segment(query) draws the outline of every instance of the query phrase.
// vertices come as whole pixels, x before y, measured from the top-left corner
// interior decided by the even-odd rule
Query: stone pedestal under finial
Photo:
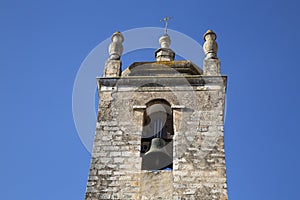
[[[113,34],[111,38],[112,41],[110,45],[109,46],[109,59],[106,61],[105,66],[104,73],[104,77],[113,77],[120,76],[121,74],[121,66],[122,64],[120,58],[123,52],[123,47],[122,42],[123,44],[124,39],[123,35],[118,31]]]
[[[216,41],[217,36],[212,30],[208,30],[204,35],[204,38],[205,42],[203,46],[203,49],[206,56],[204,60],[204,75],[211,76],[216,76],[220,75],[220,61],[217,56],[218,49],[218,45]]]
[[[171,41],[170,36],[166,34],[161,37],[160,36],[159,42],[161,46],[155,53],[156,61],[173,61],[175,56],[175,54],[170,47]]]

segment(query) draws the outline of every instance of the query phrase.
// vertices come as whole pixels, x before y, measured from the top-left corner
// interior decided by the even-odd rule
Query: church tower
[[[218,47],[216,41],[216,34],[210,30],[203,35],[205,41],[203,48],[206,56],[203,62],[203,70],[188,60],[174,60],[175,52],[170,48],[171,39],[167,32],[159,39],[160,47],[155,53],[155,62],[135,62],[122,72],[120,59],[122,54],[124,37],[120,32],[113,33],[109,50],[109,58],[105,64],[104,77],[97,78],[99,98],[98,117],[85,200],[114,199],[135,199],[139,200],[162,199],[186,200],[190,199],[205,200],[227,200],[226,172],[224,146],[224,110],[227,80],[226,76],[220,74],[220,62],[217,56]]]

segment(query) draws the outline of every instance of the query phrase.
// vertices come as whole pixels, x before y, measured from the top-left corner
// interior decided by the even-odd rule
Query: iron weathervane
[[[174,17],[169,17],[167,16],[163,19],[159,21],[161,22],[165,22],[165,33],[167,36],[168,22],[169,20],[173,18]]]

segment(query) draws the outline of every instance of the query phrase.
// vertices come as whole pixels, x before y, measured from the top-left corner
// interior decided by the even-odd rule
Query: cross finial
[[[165,21],[165,33],[167,36],[168,22],[169,20],[173,18],[174,17],[169,17],[167,16],[163,19],[159,21],[161,22]]]

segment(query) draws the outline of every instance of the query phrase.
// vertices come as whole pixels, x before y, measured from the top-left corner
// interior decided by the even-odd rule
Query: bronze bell
[[[166,145],[165,141],[161,138],[153,138],[151,141],[151,146],[149,150],[144,155],[142,161],[142,169],[145,170],[157,170],[162,169],[166,167],[172,163],[172,158],[166,149]]]

